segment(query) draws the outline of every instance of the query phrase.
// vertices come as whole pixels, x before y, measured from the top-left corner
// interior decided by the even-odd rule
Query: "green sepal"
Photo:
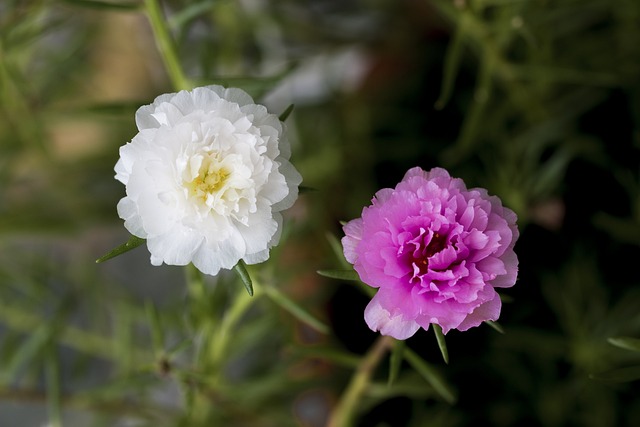
[[[147,240],[132,235],[127,242],[117,247],[109,252],[105,255],[97,259],[95,263],[101,263],[110,259],[114,258],[135,248],[143,244]]]
[[[640,352],[640,339],[629,337],[612,337],[607,340],[610,344],[623,349],[632,351],[636,352]]]
[[[352,281],[359,281],[360,279],[357,272],[353,270],[317,270],[317,273],[322,276],[334,279]]]
[[[294,108],[294,104],[291,104],[280,114],[279,119],[280,121],[284,122],[289,116],[293,110]]]
[[[252,280],[247,270],[245,262],[241,260],[235,265],[234,269],[237,274],[242,281],[246,290],[250,297],[254,295]]]
[[[433,329],[438,343],[438,345],[444,361],[447,365],[449,362],[449,357],[445,337],[440,326],[436,324],[432,324]]]

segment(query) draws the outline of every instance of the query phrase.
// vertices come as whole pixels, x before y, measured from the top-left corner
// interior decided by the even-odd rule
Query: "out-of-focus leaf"
[[[30,364],[36,356],[42,353],[44,348],[47,344],[52,335],[54,322],[44,322],[35,331],[26,338],[24,342],[13,355],[7,366],[4,382],[9,384],[16,380],[22,368]]]
[[[299,194],[303,194],[307,193],[314,192],[318,191],[318,189],[311,187],[305,186],[301,186],[298,188]]]
[[[182,9],[171,17],[168,21],[170,27],[175,30],[179,29],[185,25],[188,22],[202,14],[210,10],[211,6],[217,1],[215,0],[206,0],[190,4]]]
[[[450,404],[455,403],[456,397],[450,385],[446,383],[438,371],[425,361],[418,355],[409,348],[405,348],[404,355],[405,358],[414,369],[424,377],[424,378],[443,399]]]
[[[167,352],[167,354],[171,356],[179,353],[193,344],[193,343],[194,338],[190,337],[179,342],[175,345],[170,348]]]
[[[86,114],[86,113],[102,115],[131,115],[142,105],[148,103],[147,101],[141,101],[121,102],[101,103],[83,106],[69,110],[66,110],[74,114]]]
[[[296,68],[297,64],[292,64],[281,72],[275,75],[266,77],[244,76],[234,77],[204,76],[201,84],[216,84],[228,87],[240,87],[251,95],[254,99],[258,99],[271,90],[283,79],[291,73]]]
[[[152,340],[154,349],[154,352],[158,355],[164,352],[164,347],[165,337],[163,328],[161,323],[160,316],[156,307],[152,302],[148,301],[145,304],[145,308],[152,336]]]
[[[463,42],[465,34],[467,21],[464,14],[461,19],[459,20],[453,37],[448,46],[445,58],[443,74],[443,82],[441,88],[441,92],[439,97],[435,104],[435,108],[442,109],[450,99],[457,74],[462,54]]]
[[[405,346],[404,341],[395,340],[393,346],[390,356],[389,376],[387,384],[390,388],[394,384],[398,376],[403,358],[404,348]]]
[[[596,226],[606,231],[612,237],[620,241],[636,245],[640,245],[640,223],[631,219],[621,218],[616,217],[603,212],[599,212],[594,215],[593,221]]]
[[[362,358],[354,354],[339,349],[328,347],[319,347],[315,346],[309,347],[296,346],[292,350],[295,356],[316,358],[332,362],[339,365],[350,368],[355,368],[359,366],[362,361]]]
[[[272,286],[264,286],[265,293],[268,295],[271,300],[287,311],[299,320],[321,333],[328,334],[330,329],[327,325],[317,319],[296,303]]]
[[[597,380],[612,382],[627,382],[631,381],[640,380],[640,366],[632,366],[630,367],[620,368],[605,372],[596,374],[591,374],[590,378]]]
[[[353,281],[360,281],[358,273],[352,270],[318,270],[317,273],[322,276],[326,277],[340,280]]]
[[[142,239],[136,236],[131,236],[127,242],[117,247],[105,255],[97,259],[95,263],[100,263],[116,257],[133,249],[145,243],[145,239]]]
[[[423,400],[435,395],[434,390],[430,387],[425,385],[423,377],[414,372],[412,372],[407,375],[402,375],[391,385],[375,382],[369,385],[367,389],[367,397],[373,398],[377,401],[384,399],[388,399],[397,396],[402,396]]]
[[[352,269],[351,265],[345,260],[343,249],[340,241],[334,234],[330,233],[326,233],[326,238],[335,257],[345,269]]]
[[[49,412],[49,425],[53,427],[62,427],[62,412],[60,374],[60,363],[56,347],[53,345],[49,345],[47,351],[45,363],[46,384],[47,394],[47,404]]]
[[[609,343],[615,346],[620,348],[637,352],[640,352],[640,339],[636,338],[628,337],[612,337],[608,339]]]
[[[235,265],[234,270],[238,275],[242,282],[247,292],[250,296],[254,295],[253,285],[252,280],[244,262],[241,260]]]
[[[63,0],[63,2],[73,6],[83,7],[87,8],[104,10],[123,11],[135,11],[141,8],[141,3],[129,1],[129,2],[104,1],[94,0]]]
[[[619,76],[612,74],[575,69],[539,66],[528,65],[524,66],[512,65],[511,70],[518,79],[529,80],[538,82],[542,81],[557,82],[561,82],[574,84],[612,87],[619,84]]]
[[[152,370],[145,371],[142,370],[110,381],[93,388],[83,390],[82,395],[84,399],[97,401],[120,398],[133,390],[141,390],[145,388],[151,387],[157,384],[159,380]]]
[[[440,326],[436,324],[432,324],[433,329],[438,343],[438,345],[444,361],[447,365],[449,362],[449,357],[445,337]]]

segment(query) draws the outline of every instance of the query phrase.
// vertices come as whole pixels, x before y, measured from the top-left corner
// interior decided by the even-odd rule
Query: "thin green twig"
[[[163,14],[158,0],[145,0],[144,3],[146,12],[149,19],[158,48],[172,83],[175,90],[188,90],[193,87],[183,70],[178,57],[174,41],[171,37],[168,26]]]
[[[360,400],[364,394],[371,380],[373,373],[387,351],[391,346],[393,338],[386,336],[380,336],[373,345],[365,356],[352,378],[336,407],[333,411],[327,425],[329,427],[346,427],[351,426]]]

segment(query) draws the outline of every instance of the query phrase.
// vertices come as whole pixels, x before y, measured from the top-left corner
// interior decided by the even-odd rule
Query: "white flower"
[[[221,268],[230,269],[242,259],[250,265],[268,260],[270,248],[278,243],[282,227],[281,211],[290,207],[295,201],[302,178],[289,161],[290,149],[282,124],[277,116],[268,113],[264,106],[256,105],[251,97],[240,89],[209,86],[158,96],[152,104],[141,107],[136,113],[136,122],[139,132],[132,141],[120,148],[120,158],[115,167],[115,178],[126,185],[126,195],[118,204],[118,214],[125,222],[125,226],[133,235],[146,239],[152,264],[186,265],[191,262],[204,273],[215,275]]]

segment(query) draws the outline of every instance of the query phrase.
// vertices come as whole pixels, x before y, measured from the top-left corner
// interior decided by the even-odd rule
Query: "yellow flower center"
[[[197,175],[188,185],[190,194],[206,202],[209,195],[213,195],[222,189],[231,172],[224,167],[215,154],[204,157],[203,159]]]

